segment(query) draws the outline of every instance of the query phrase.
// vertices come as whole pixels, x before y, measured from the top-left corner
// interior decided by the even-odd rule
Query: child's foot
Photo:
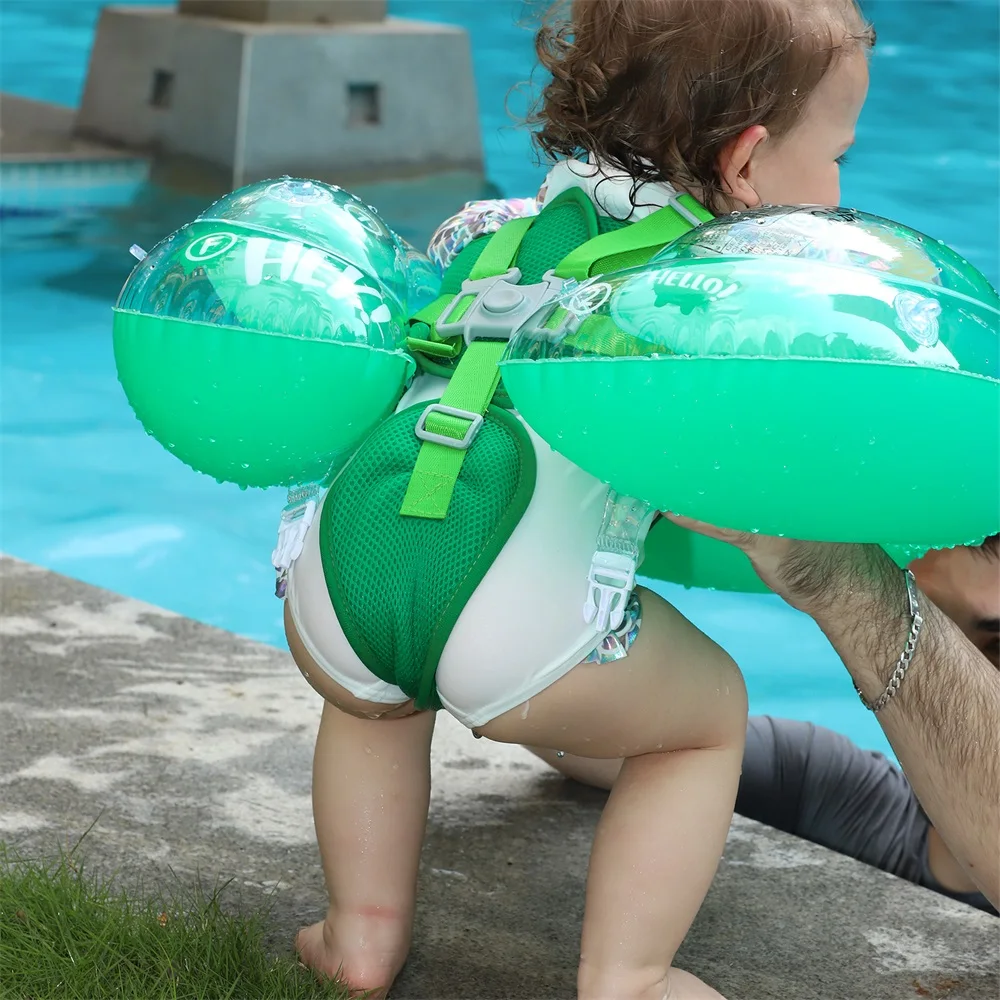
[[[359,994],[367,993],[374,997],[384,996],[404,963],[409,947],[410,924],[398,917],[376,913],[370,916],[356,915],[349,916],[328,914],[327,919],[302,929],[296,937],[295,947],[301,962],[320,976],[337,980]]]
[[[650,981],[648,974],[640,973],[630,975],[619,970],[609,977],[598,977],[599,981],[588,975],[582,976],[577,995],[582,998],[599,998],[603,1000],[678,1000],[726,1000],[720,993],[690,973],[671,967],[665,976],[657,976]]]

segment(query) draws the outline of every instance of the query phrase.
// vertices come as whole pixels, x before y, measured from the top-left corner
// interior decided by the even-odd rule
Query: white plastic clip
[[[277,544],[272,553],[272,564],[277,574],[276,593],[277,597],[283,597],[288,573],[292,565],[301,554],[306,536],[316,514],[317,502],[311,499],[297,505],[286,508],[282,513],[279,526]]]
[[[602,522],[588,578],[588,591],[583,610],[584,621],[595,624],[599,630],[606,632],[617,629],[623,621],[628,600],[635,585],[635,576],[643,557],[643,543],[655,516],[655,510],[646,502],[633,497],[621,495],[609,488]]]
[[[594,556],[588,578],[588,595],[583,609],[584,619],[587,623],[595,623],[598,630],[605,632],[617,629],[623,621],[627,602],[634,587],[637,564],[635,559],[629,556],[605,551],[597,551]]]

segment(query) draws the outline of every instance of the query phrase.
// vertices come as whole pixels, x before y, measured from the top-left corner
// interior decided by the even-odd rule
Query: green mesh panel
[[[457,294],[461,289],[462,284],[468,277],[472,269],[489,241],[490,236],[480,236],[461,250],[450,263],[443,276],[440,294]]]
[[[517,525],[533,494],[535,479],[535,454],[529,438],[517,419],[493,406],[465,459],[445,520],[400,517],[399,510],[421,445],[413,429],[426,404],[422,403],[392,416],[375,429],[333,485],[321,511],[320,541],[325,577],[340,624],[357,655],[376,676],[398,686],[422,708],[440,708],[433,681],[440,656],[458,616]]]
[[[590,238],[595,221],[597,234],[621,228],[629,223],[596,216],[592,209],[576,197],[566,198],[561,197],[548,206],[524,237],[514,262],[522,273],[521,284],[540,282],[545,273],[555,268],[566,255]],[[492,236],[481,236],[468,245],[454,259],[443,276],[441,294],[457,294]],[[418,354],[417,361],[422,370],[437,377],[450,378],[460,358],[447,359],[426,357]],[[511,404],[501,383],[494,398],[496,404],[509,410]]]
[[[603,235],[608,232],[616,231],[632,224],[626,221],[616,219],[606,216],[598,216],[598,225],[599,235]]]
[[[565,255],[588,239],[587,227],[579,217],[575,220],[569,217],[570,213],[560,212],[561,218],[555,221],[559,229],[558,246],[545,247],[543,242],[550,242],[553,237],[547,236],[532,249],[530,261],[519,256],[515,262],[522,270],[522,275],[530,264],[537,271],[538,277],[532,280],[539,280],[546,271],[554,268]],[[486,235],[477,238],[461,250],[451,262],[442,279],[441,294],[457,294],[492,236]],[[630,223],[608,217],[597,217],[597,235],[623,228]],[[525,243],[540,226],[537,222],[525,237]],[[565,250],[561,251],[564,241],[567,245]],[[547,221],[544,230],[548,229]],[[529,280],[526,276],[523,281]]]
[[[578,208],[567,211],[565,206],[558,206],[558,213],[549,225],[552,209],[543,224],[536,223],[526,236],[515,262],[522,271],[522,283],[540,280],[545,272],[557,266],[564,256],[588,239],[588,228]],[[457,294],[491,237],[487,235],[479,237],[467,245],[452,261],[442,279],[441,294]],[[623,228],[630,223],[608,217],[597,217],[597,235]],[[609,268],[602,268],[598,273],[603,273]],[[602,263],[615,258],[604,258]],[[633,265],[621,265],[616,268]]]
[[[514,263],[522,272],[521,284],[531,284],[540,282],[546,272],[555,268],[564,257],[598,233],[596,214],[591,206],[581,204],[577,198],[565,198],[561,196],[543,210],[535,223],[523,238]]]

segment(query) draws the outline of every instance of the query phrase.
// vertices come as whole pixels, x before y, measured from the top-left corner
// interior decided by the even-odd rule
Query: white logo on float
[[[727,297],[737,291],[739,287],[738,283],[734,282],[727,284],[720,278],[713,276],[706,276],[704,272],[676,269],[671,269],[657,276],[653,284],[671,287],[677,287],[705,293],[707,296],[718,299]]]
[[[579,318],[588,316],[603,306],[609,299],[612,293],[612,286],[606,282],[595,282],[594,278],[573,288],[563,299],[563,306],[570,312]]]
[[[188,246],[184,255],[193,262],[203,262],[222,255],[230,250],[237,243],[239,238],[236,234],[229,232],[220,232],[199,237]]]
[[[372,235],[378,237],[382,237],[386,235],[385,229],[371,213],[363,206],[354,202],[348,202],[343,206],[344,210],[368,232]]]
[[[348,264],[334,265],[320,250],[305,247],[299,242],[284,243],[265,237],[248,238],[244,262],[244,278],[248,286],[257,286],[265,280],[267,269],[278,268],[277,280],[290,282],[304,288],[322,290],[332,299],[343,302],[357,309],[360,324],[389,322],[392,315],[379,290],[358,268]]]
[[[265,267],[272,264],[279,265],[280,280],[285,281],[292,277],[293,271],[302,271],[302,267],[295,268],[304,247],[298,242],[279,243],[280,255],[272,257],[267,254],[273,241],[267,237],[252,237],[247,240],[247,245],[244,259],[245,279],[248,285],[255,286],[263,280]],[[322,263],[322,257],[316,250],[310,250],[305,256],[312,252]],[[299,283],[306,284],[307,280],[296,278]]]

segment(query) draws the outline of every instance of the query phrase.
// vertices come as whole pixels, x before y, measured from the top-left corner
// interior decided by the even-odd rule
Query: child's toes
[[[309,926],[302,928],[298,933],[295,940],[295,950],[303,964],[319,975],[331,978],[338,978],[341,971],[341,962],[336,960],[336,956],[329,954],[323,932],[325,922],[321,921]]]

